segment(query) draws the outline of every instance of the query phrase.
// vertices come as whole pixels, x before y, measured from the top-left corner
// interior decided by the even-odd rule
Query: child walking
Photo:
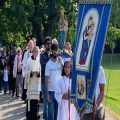
[[[58,111],[57,120],[80,120],[79,116],[74,105],[75,104],[71,104],[68,99],[70,98],[68,96],[69,92],[69,91],[71,87],[71,65],[70,61],[66,61],[64,64],[62,73],[62,77],[58,82],[58,86],[56,88],[55,97],[58,102]]]
[[[4,85],[3,83],[4,87],[4,94],[6,94],[8,86],[8,69],[6,64],[4,67],[4,74],[3,79]]]

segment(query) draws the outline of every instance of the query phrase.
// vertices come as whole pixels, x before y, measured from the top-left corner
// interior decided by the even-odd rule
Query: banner
[[[75,103],[75,105],[80,115],[84,113],[86,109],[92,106],[93,104],[94,96],[95,98],[94,94],[96,86],[99,69],[101,62],[101,58],[103,51],[106,35],[109,19],[111,8],[111,4],[110,0],[99,0],[93,1],[89,0],[85,1],[85,0],[80,2],[78,14],[77,25],[76,35],[74,49],[73,65],[72,70],[73,71],[72,74],[72,83],[70,95],[70,101],[73,103]]]

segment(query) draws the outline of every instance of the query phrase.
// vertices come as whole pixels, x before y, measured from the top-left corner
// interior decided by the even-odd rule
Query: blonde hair
[[[56,38],[52,39],[52,44],[58,44],[58,42]]]
[[[21,48],[19,46],[16,50],[16,52],[21,51]]]

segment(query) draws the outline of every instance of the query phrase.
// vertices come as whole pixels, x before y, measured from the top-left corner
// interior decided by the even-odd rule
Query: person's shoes
[[[24,100],[24,104],[26,104],[26,102],[28,101]]]
[[[11,93],[11,91],[9,91],[9,96]]]
[[[6,95],[6,92],[4,92],[4,95]]]
[[[40,120],[40,115],[38,115],[37,120]]]
[[[14,93],[12,93],[12,97],[14,97]]]
[[[20,96],[16,96],[16,97],[18,100]]]
[[[0,93],[3,93],[3,90],[0,90]]]

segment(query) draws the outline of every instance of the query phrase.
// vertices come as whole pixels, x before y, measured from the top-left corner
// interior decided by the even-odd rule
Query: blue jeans
[[[6,93],[8,86],[8,82],[6,81],[2,82],[4,83],[4,93]]]
[[[45,83],[41,83],[41,87],[43,98],[43,105],[44,119],[47,120],[48,120],[48,103],[46,97],[46,90]]]
[[[48,120],[57,120],[58,104],[54,96],[55,92],[49,91],[50,101],[48,104]]]

